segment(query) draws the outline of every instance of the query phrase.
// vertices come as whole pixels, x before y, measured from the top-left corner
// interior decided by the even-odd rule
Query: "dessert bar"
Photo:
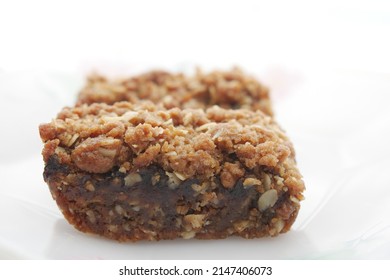
[[[253,111],[264,106],[244,101],[235,105],[209,96],[206,102],[193,99],[196,91],[191,92],[187,100],[179,89],[191,85],[188,80],[180,84],[178,77],[164,78],[166,74],[156,73],[144,79],[165,84],[165,88],[174,90],[172,102],[161,104],[142,89],[143,82],[138,83],[130,79],[128,87],[112,90],[113,83],[102,80],[96,85],[94,80],[80,96],[78,106],[63,109],[54,120],[39,127],[40,135],[44,143],[43,156],[45,164],[44,177],[56,202],[67,220],[80,231],[93,233],[121,241],[154,240],[181,238],[216,239],[235,235],[247,238],[274,236],[289,230],[297,215],[303,198],[304,184],[296,165],[293,146],[281,128],[276,124],[266,106],[260,111]],[[145,92],[154,103],[139,100]],[[101,94],[106,85],[110,88],[106,96]],[[124,98],[120,97],[112,92],[125,92]],[[133,98],[132,102],[113,102]],[[169,79],[178,82],[169,87]],[[221,108],[238,105],[238,109]],[[90,92],[99,93],[101,100]],[[144,85],[152,88],[152,82]],[[190,105],[192,99],[198,105]],[[225,82],[230,79],[222,75]],[[215,103],[222,106],[208,106]],[[213,84],[219,79],[211,79]],[[94,103],[100,100],[107,103]]]

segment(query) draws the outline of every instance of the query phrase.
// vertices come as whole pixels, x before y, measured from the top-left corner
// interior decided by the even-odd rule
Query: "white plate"
[[[273,97],[277,120],[284,127],[295,144],[299,166],[304,176],[307,189],[299,216],[291,231],[278,237],[249,240],[238,238],[229,238],[225,240],[180,240],[155,242],[121,243],[78,232],[65,221],[51,197],[42,177],[43,163],[40,153],[42,147],[38,132],[39,123],[50,121],[63,106],[72,104],[83,81],[81,75],[50,72],[46,73],[0,73],[0,112],[1,122],[0,173],[2,180],[0,187],[0,258],[65,259],[316,259],[390,259],[390,182],[389,178],[390,162],[390,94],[390,79],[386,75],[348,71],[321,71],[292,72],[276,70],[263,72],[263,79],[273,90]]]

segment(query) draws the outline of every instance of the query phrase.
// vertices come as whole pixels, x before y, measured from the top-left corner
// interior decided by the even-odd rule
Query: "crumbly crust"
[[[251,170],[258,166],[263,166],[281,174],[285,180],[294,178],[297,183],[289,186],[303,191],[299,173],[295,172],[294,151],[291,143],[273,119],[260,112],[252,112],[248,110],[228,110],[215,106],[204,111],[199,109],[190,109],[180,110],[176,108],[166,111],[159,110],[151,104],[144,105],[121,102],[113,105],[99,104],[63,109],[54,121],[40,126],[41,139],[46,143],[43,154],[46,160],[54,153],[58,154],[61,162],[74,165],[81,170],[93,173],[106,173],[115,166],[123,167],[130,170],[156,164],[171,172],[178,173],[180,177],[187,178],[195,176],[201,178],[209,178],[223,173],[225,187],[234,185],[235,181],[245,173],[245,169]],[[59,149],[53,149],[53,140]]]
[[[223,238],[233,234],[248,238],[279,234],[289,230],[299,210],[304,184],[295,163],[295,154],[291,143],[273,119],[260,111],[254,112],[246,109],[230,110],[214,106],[207,109],[175,109],[165,110],[160,104],[154,105],[148,102],[119,102],[112,105],[102,104],[82,105],[72,108],[64,108],[52,122],[40,126],[40,134],[44,144],[43,157],[46,164],[44,175],[52,194],[68,221],[82,231],[93,232],[121,241],[146,239],[153,240],[178,238]]]
[[[124,79],[109,79],[100,75],[94,75],[90,76],[85,87],[81,91],[78,98],[77,105],[103,102],[101,103],[112,104],[119,101],[127,101],[135,103],[141,100],[149,100],[167,109],[176,108],[200,108],[204,109],[215,105],[229,109],[243,109],[260,110],[269,115],[272,115],[268,88],[263,85],[253,78],[245,74],[240,70],[236,68],[230,71],[216,71],[205,74],[199,71],[193,76],[186,76],[182,74],[176,74],[163,71],[154,71]]]

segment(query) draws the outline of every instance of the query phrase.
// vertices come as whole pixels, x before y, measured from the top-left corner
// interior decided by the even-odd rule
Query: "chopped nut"
[[[161,127],[156,128],[153,132],[153,136],[156,137],[164,133],[164,129]]]
[[[263,179],[262,183],[263,183],[265,189],[268,190],[270,189],[271,184],[271,180],[269,175],[265,173],[263,173]]]
[[[187,214],[188,210],[189,210],[189,206],[187,205],[180,205],[176,206],[176,212],[181,215],[183,215]]]
[[[160,180],[160,176],[161,177],[159,173],[157,173],[153,175],[151,179],[151,182],[154,187]]]
[[[279,233],[282,231],[285,225],[285,223],[282,219],[278,219],[274,225],[276,232]]]
[[[210,203],[217,204],[218,202],[218,198],[215,192],[207,192],[202,195],[202,200],[200,204],[201,207],[203,207]]]
[[[56,129],[61,129],[59,130],[65,129],[66,129],[66,128],[65,124],[63,120],[55,119],[53,122],[54,125]]]
[[[203,182],[201,185],[197,184],[192,184],[191,187],[195,192],[203,194],[209,186],[210,184],[207,182]]]
[[[283,178],[279,176],[275,176],[274,178],[276,179],[276,184],[279,186],[283,186],[284,179]]]
[[[88,210],[87,212],[86,210],[86,214],[88,219],[92,224],[96,223],[96,218],[94,212],[92,210]]]
[[[115,212],[120,215],[122,215],[126,214],[125,210],[119,205],[116,205],[115,208]]]
[[[299,205],[300,203],[299,199],[295,198],[297,197],[291,196],[290,195],[290,200],[294,203]]]
[[[205,131],[217,125],[216,124],[215,122],[209,122],[211,123],[207,123],[200,126],[196,128],[197,133],[198,132],[201,131]]]
[[[172,119],[168,119],[167,121],[163,122],[163,125],[166,126],[173,125],[173,123]]]
[[[176,132],[177,133],[180,135],[185,135],[189,133],[189,131],[187,130],[181,129],[177,129]]]
[[[76,135],[75,133],[69,141],[68,140],[67,146],[69,147],[73,145],[79,137],[79,135],[77,132]]]
[[[243,186],[246,187],[254,186],[256,185],[260,185],[263,183],[259,180],[254,178],[246,178],[243,182]]]
[[[195,229],[201,228],[204,222],[205,214],[191,214],[189,215],[185,215],[183,219],[185,223],[189,224]]]
[[[188,178],[184,177],[186,176],[178,172],[174,172],[174,173],[176,176],[178,178],[182,181],[186,180]]]
[[[219,135],[220,137],[223,131],[222,129],[219,129],[213,136],[212,138],[213,140],[218,139]]]
[[[263,211],[273,206],[276,202],[278,198],[277,195],[277,191],[274,189],[270,189],[261,195],[258,201],[258,207],[260,211]]]
[[[67,146],[69,146],[68,144],[70,141],[72,137],[70,134],[66,134],[64,135],[60,138],[62,143]]]
[[[187,232],[182,232],[181,235],[183,239],[191,239],[195,237],[196,233],[195,231],[185,231]]]
[[[98,150],[100,154],[106,157],[110,157],[111,158],[115,157],[115,156],[117,152],[117,150],[115,149],[99,148]]]
[[[177,187],[181,182],[181,181],[174,173],[170,172],[166,172],[168,171],[165,172],[168,177],[168,187],[171,189],[173,189]]]
[[[108,225],[107,229],[109,230],[107,231],[116,232],[118,231],[118,226],[116,225]]]
[[[120,118],[120,120],[125,121],[127,122],[131,120],[138,115],[138,113],[134,111],[129,111],[127,112],[118,118]]]
[[[270,236],[276,236],[277,234],[276,229],[275,228],[271,228],[269,231]]]
[[[175,227],[179,229],[180,227],[181,229],[182,223],[182,219],[178,217],[177,216],[175,223]]]
[[[183,123],[186,127],[187,126],[192,122],[193,115],[191,112],[187,114],[183,117]]]
[[[152,238],[158,234],[154,231],[153,230],[141,229],[144,233],[148,234],[150,238],[150,240],[154,240],[154,238]]]
[[[249,225],[249,221],[245,220],[241,221],[240,221],[233,224],[234,227],[237,232],[241,232],[246,229]]]
[[[137,183],[141,182],[142,180],[142,178],[140,174],[136,173],[131,173],[124,178],[125,184],[126,186],[130,187]]]
[[[175,151],[171,151],[165,154],[167,156],[177,156],[177,152]]]
[[[85,187],[87,190],[93,192],[91,191],[95,191],[95,187],[93,185],[90,181],[87,181],[85,185]]]
[[[169,95],[165,96],[164,95],[163,102],[168,104],[172,102],[173,101],[173,97]]]

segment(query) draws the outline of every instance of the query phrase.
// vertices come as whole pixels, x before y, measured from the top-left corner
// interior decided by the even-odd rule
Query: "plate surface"
[[[123,244],[79,232],[66,222],[51,197],[42,177],[43,161],[40,154],[42,147],[38,132],[38,125],[51,120],[62,107],[72,105],[78,90],[83,84],[83,75],[78,73],[36,72],[0,73],[0,91],[2,99],[0,110],[2,138],[0,148],[0,173],[2,180],[0,187],[0,258],[55,259],[326,259],[390,259],[390,185],[388,175],[390,168],[390,135],[390,76],[386,75],[344,70],[290,72],[276,69],[257,74],[271,88],[276,118],[292,140],[297,151],[298,164],[304,177],[307,189],[301,211],[291,231],[276,238],[246,240],[239,238],[229,238],[225,240],[183,240],[130,243]]]

